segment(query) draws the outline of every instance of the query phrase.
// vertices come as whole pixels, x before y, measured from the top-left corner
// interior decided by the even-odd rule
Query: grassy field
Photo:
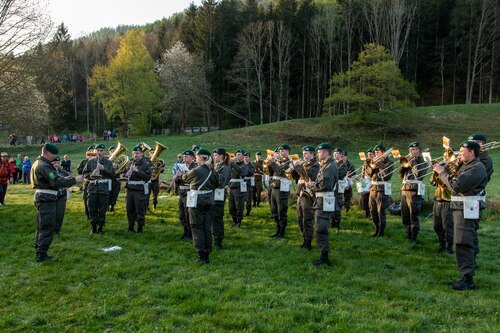
[[[389,216],[386,238],[371,238],[372,226],[357,208],[343,216],[341,232],[330,232],[332,266],[316,268],[311,263],[318,255],[317,247],[310,251],[299,248],[301,242],[296,222],[295,205],[290,204],[288,237],[277,240],[267,237],[275,230],[266,202],[243,221],[242,229],[229,228],[230,218],[226,212],[226,229],[225,250],[212,252],[210,265],[198,265],[192,243],[178,240],[182,230],[177,218],[177,197],[162,198],[154,214],[148,214],[145,234],[128,234],[122,192],[116,212],[109,213],[104,235],[89,235],[90,227],[84,215],[81,192],[72,193],[61,235],[53,240],[50,252],[60,259],[58,263],[37,264],[32,244],[35,228],[35,211],[32,201],[33,190],[24,185],[10,185],[5,207],[0,207],[0,224],[2,231],[0,242],[0,331],[11,332],[164,332],[233,332],[242,331],[265,332],[364,332],[368,331],[399,332],[499,332],[500,260],[498,256],[500,183],[495,175],[488,187],[489,206],[483,217],[479,234],[481,250],[476,278],[477,291],[455,292],[447,287],[457,277],[454,256],[435,253],[436,242],[431,219],[424,219],[428,212],[422,212],[422,231],[417,245],[408,244],[399,217]],[[346,125],[350,117],[327,118],[296,121],[207,134],[195,137],[155,137],[120,140],[130,149],[133,143],[145,140],[150,145],[157,139],[169,147],[164,157],[170,166],[177,153],[195,143],[211,148],[218,146],[266,149],[287,141],[296,149],[305,144],[329,140],[354,152],[373,145],[379,141],[401,148],[418,138],[439,155],[441,135],[447,135],[457,144],[472,132],[482,132],[492,139],[498,139],[499,104],[488,109],[484,121],[464,122],[464,128],[456,127],[452,108],[420,108],[408,113],[412,123],[383,137],[376,134],[377,129],[358,127],[354,131]],[[60,147],[76,163],[83,155],[84,144],[65,144]],[[483,107],[458,107],[457,116],[473,120]],[[100,249],[116,245],[122,247],[121,251],[105,253]],[[500,152],[491,151],[496,166],[500,165]],[[35,157],[37,151],[33,148],[21,151]],[[409,127],[416,135],[401,135]]]

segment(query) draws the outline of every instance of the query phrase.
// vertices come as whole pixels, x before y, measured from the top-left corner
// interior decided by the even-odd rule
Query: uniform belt
[[[422,182],[423,181],[417,180],[403,180],[402,184],[421,184]]]
[[[289,179],[285,177],[271,176],[273,177],[269,177],[273,180],[281,180],[279,181],[283,180],[287,180]]]
[[[316,197],[324,197],[326,193],[332,193],[330,194],[334,195],[334,192],[332,191],[328,192],[317,192],[315,193]]]
[[[252,177],[244,177],[245,180],[249,180],[254,179],[253,175]]]
[[[197,192],[197,194],[208,194],[214,192],[210,190],[201,191],[199,190],[190,190],[193,191]]]
[[[41,189],[36,189],[35,191],[36,193],[40,193],[49,194],[57,196],[58,195],[58,191],[57,190]]]
[[[466,200],[474,200],[481,201],[485,202],[486,198],[486,196],[481,196],[475,195],[477,196],[451,196],[451,201],[456,202],[462,202]]]
[[[100,179],[96,180],[90,180],[89,183],[92,184],[103,183],[107,183],[111,180],[109,179]]]
[[[190,186],[184,185],[180,185],[179,188],[181,190],[189,190],[190,188]]]
[[[388,183],[389,182],[383,181],[374,181],[370,184],[373,185],[384,185]]]
[[[244,181],[244,179],[230,179],[230,182],[240,182]]]
[[[145,185],[145,182],[143,181],[128,181],[127,184],[132,185]]]

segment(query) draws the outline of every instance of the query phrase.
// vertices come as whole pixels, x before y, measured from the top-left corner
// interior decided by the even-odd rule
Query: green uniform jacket
[[[315,182],[312,187],[315,192],[330,192],[334,191],[339,179],[339,172],[331,156],[328,160],[320,165],[320,169]],[[313,208],[318,209],[322,209],[323,205],[323,198],[317,197],[314,203]]]
[[[398,173],[400,178],[404,180],[422,180],[428,168],[428,166],[424,161],[423,157],[421,155],[414,159],[410,163],[410,167],[408,168],[401,167]],[[418,184],[414,183],[409,183],[403,184],[401,190],[405,190],[418,191]]]
[[[489,156],[487,151],[483,152],[481,152],[478,156],[478,157],[485,167],[487,175],[487,181],[489,182],[491,178],[491,176],[494,170],[493,169],[493,163],[491,157]]]
[[[144,190],[144,185],[140,184],[130,184],[129,181],[142,181],[146,183],[150,180],[151,176],[151,167],[149,163],[143,158],[137,162],[131,161],[134,163],[138,170],[132,173],[127,182],[125,186],[128,189],[138,191]],[[126,172],[129,170],[125,170],[125,174]]]
[[[487,182],[487,177],[486,168],[479,158],[475,158],[475,159],[461,166],[455,179],[451,177],[446,170],[440,174],[440,178],[444,183],[447,186],[452,190],[452,194],[456,196],[462,195],[467,196],[483,195]],[[457,210],[463,209],[463,202],[459,201],[452,201],[451,208]],[[485,204],[481,201],[481,208],[485,208]]]
[[[272,174],[273,176],[286,178],[287,176],[287,172],[291,167],[292,160],[291,159],[287,157],[288,158],[278,161],[273,161],[269,166],[269,170],[272,170]],[[276,188],[280,188],[280,180],[272,178],[270,182],[271,187]]]
[[[42,156],[39,156],[33,165],[30,173],[30,177],[32,188],[58,191],[58,189],[72,186],[77,183],[74,177],[61,177],[48,159]],[[35,200],[40,201],[54,201],[57,199],[57,195],[53,195],[44,193],[36,193]]]
[[[231,179],[242,179],[246,176],[248,175],[248,165],[243,162],[236,162],[236,160],[234,160],[230,162],[229,166],[231,177]],[[240,183],[238,182],[231,182],[229,185],[230,188],[233,188],[240,187]]]
[[[219,184],[218,188],[222,188],[226,187],[229,183],[229,182],[231,175],[229,169],[229,167],[224,163],[217,163],[214,169],[217,174],[218,174],[219,180],[218,179]]]
[[[105,157],[101,159],[95,158],[88,161],[85,166],[83,170],[83,175],[89,183],[88,188],[88,193],[101,194],[109,194],[109,187],[108,182],[105,182],[97,180],[92,180],[91,177],[92,172],[97,168],[97,164],[98,162],[104,166],[104,169],[100,171],[100,175],[103,177],[99,180],[103,180],[107,179],[110,183],[114,177],[114,173],[113,166],[111,161]]]
[[[219,177],[216,171],[211,171],[207,165],[201,165],[191,170],[183,175],[183,180],[190,186],[191,190],[212,191],[219,187]],[[213,204],[213,192],[210,193],[198,195],[198,205],[208,205]],[[199,187],[203,184],[203,187]]]

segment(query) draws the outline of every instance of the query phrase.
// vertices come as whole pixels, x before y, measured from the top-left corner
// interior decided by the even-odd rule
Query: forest
[[[453,104],[494,103],[499,101],[499,0],[236,0],[204,0],[200,6],[192,4],[182,12],[142,26],[121,26],[100,30],[74,40],[62,22],[50,22],[39,0],[7,0],[0,4],[0,129],[24,135],[73,131],[95,133],[116,127],[122,136],[147,135],[164,128],[177,133],[189,126],[202,126],[226,129],[293,119],[327,116],[367,110],[376,112],[382,108]],[[387,93],[382,102],[378,97]]]

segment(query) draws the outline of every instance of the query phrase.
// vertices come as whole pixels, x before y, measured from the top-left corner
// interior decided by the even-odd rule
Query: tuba
[[[159,158],[159,157],[164,150],[168,149],[167,147],[157,141],[156,142],[155,151],[153,155],[150,159],[152,170],[151,180],[157,180],[161,172],[162,168],[164,168],[165,164],[164,160]]]
[[[129,160],[129,157],[124,154],[127,150],[119,141],[117,147],[113,153],[109,158],[109,160],[113,163],[113,167],[115,171],[115,174],[120,175],[118,174],[124,173],[123,172],[128,164]]]

